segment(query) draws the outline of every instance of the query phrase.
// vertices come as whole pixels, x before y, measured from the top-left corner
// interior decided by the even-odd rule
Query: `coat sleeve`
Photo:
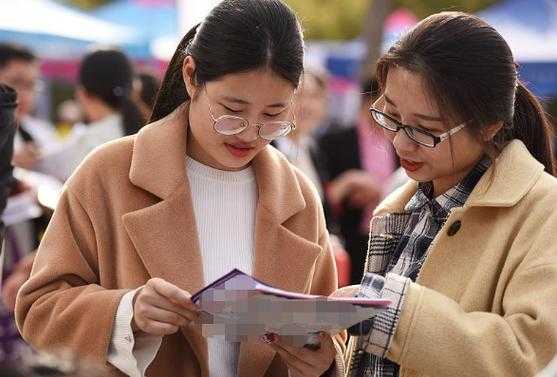
[[[38,349],[55,350],[63,349],[105,364],[115,315],[122,296],[129,290],[112,290],[101,287],[99,283],[99,267],[97,251],[98,240],[92,221],[76,196],[66,189],[60,198],[59,203],[41,243],[33,267],[30,279],[24,284],[19,293],[16,304],[16,321],[23,338]]]
[[[464,312],[456,301],[442,294],[415,283],[410,283],[397,329],[387,357],[404,367],[430,376],[457,375],[456,371],[466,371],[469,376],[533,376],[546,365],[557,351],[557,324],[555,320],[557,311],[557,261],[555,228],[557,215],[541,226],[531,245],[527,256],[518,266],[512,278],[507,283],[502,298],[502,314],[487,312]]]

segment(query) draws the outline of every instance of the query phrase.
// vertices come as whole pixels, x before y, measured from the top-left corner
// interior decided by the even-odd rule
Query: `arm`
[[[162,343],[162,336],[152,335],[135,336],[132,327],[132,322],[134,313],[133,308],[134,297],[139,289],[124,294],[118,307],[111,339],[108,356],[108,362],[129,376],[136,377],[143,377],[147,368],[153,361]]]
[[[557,324],[554,317],[557,312],[557,258],[555,250],[555,237],[556,215],[539,225],[537,235],[531,235],[531,242],[525,257],[516,268],[512,277],[507,283],[502,296],[500,314],[489,312],[465,312],[456,301],[440,293],[415,283],[409,283],[396,332],[386,356],[404,367],[429,375],[451,375],[456,370],[466,370],[468,375],[511,376],[532,376],[547,364],[557,350]],[[431,362],[440,359],[444,362]]]
[[[16,321],[24,339],[36,347],[44,349],[55,348],[68,348],[77,353],[103,363],[106,359],[114,320],[120,300],[128,290],[111,290],[103,288],[99,281],[97,246],[97,239],[91,219],[75,195],[67,189],[63,194],[36,256],[30,279],[24,284],[19,293],[16,304]]]

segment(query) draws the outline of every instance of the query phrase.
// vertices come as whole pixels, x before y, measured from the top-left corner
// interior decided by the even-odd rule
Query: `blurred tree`
[[[370,28],[374,28],[373,24],[383,24],[383,9],[394,9],[398,7],[406,7],[420,18],[444,10],[460,10],[474,13],[489,6],[499,0],[376,0],[379,4],[373,4],[374,0],[284,0],[299,14],[305,29],[306,39],[330,39],[343,40],[355,38]],[[368,19],[373,22],[363,22]]]
[[[393,0],[394,6],[397,7],[405,7],[409,9],[419,18],[424,18],[430,14],[442,11],[447,11],[456,10],[474,13],[487,7],[499,1],[500,0]]]
[[[370,0],[285,0],[299,15],[305,30],[306,39],[352,39],[360,35],[363,23],[369,6]]]
[[[113,1],[114,0],[63,0],[61,1],[70,5],[82,8],[88,10],[88,9],[92,9],[98,6],[103,5],[109,2]]]

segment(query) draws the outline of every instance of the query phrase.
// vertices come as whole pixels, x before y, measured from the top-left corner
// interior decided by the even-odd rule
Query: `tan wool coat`
[[[463,207],[452,210],[446,222],[430,246],[427,257],[416,282],[410,283],[396,331],[386,357],[401,365],[400,377],[531,377],[546,365],[557,352],[557,180],[543,171],[543,166],[533,158],[520,141],[513,141],[507,146],[478,183]],[[405,205],[416,191],[416,183],[410,183],[387,199],[376,211],[376,216],[387,216],[391,213],[402,212]],[[356,344],[354,337],[349,344],[348,358],[352,360],[359,350],[351,348]]]
[[[88,157],[69,180],[39,249],[30,279],[22,288],[18,296],[16,312],[18,326],[26,341],[39,348],[65,348],[105,365],[111,376],[123,375],[107,363],[107,353],[116,311],[121,298],[127,292],[144,284],[149,278],[160,277],[193,294],[203,287],[203,269],[186,169],[187,108],[182,106],[165,118],[142,129],[138,135],[121,139],[105,145]],[[327,295],[337,288],[336,270],[319,199],[311,184],[273,148],[268,145],[253,161],[259,195],[256,213],[255,250],[253,271],[255,277],[274,286],[293,291]],[[154,361],[147,370],[148,377],[208,376],[207,346],[198,326],[192,325],[171,336],[166,336]],[[259,342],[241,343],[237,376],[287,376],[286,366],[269,346]],[[334,342],[339,356],[336,361],[337,373],[342,371],[343,340]]]

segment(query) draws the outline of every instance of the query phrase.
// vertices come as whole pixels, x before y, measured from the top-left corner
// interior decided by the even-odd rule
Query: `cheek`
[[[422,159],[427,163],[432,171],[443,172],[447,172],[452,170],[453,162],[453,157],[451,153],[451,148],[449,143],[445,142],[440,144],[435,148],[421,148]],[[456,161],[456,155],[455,158]]]

